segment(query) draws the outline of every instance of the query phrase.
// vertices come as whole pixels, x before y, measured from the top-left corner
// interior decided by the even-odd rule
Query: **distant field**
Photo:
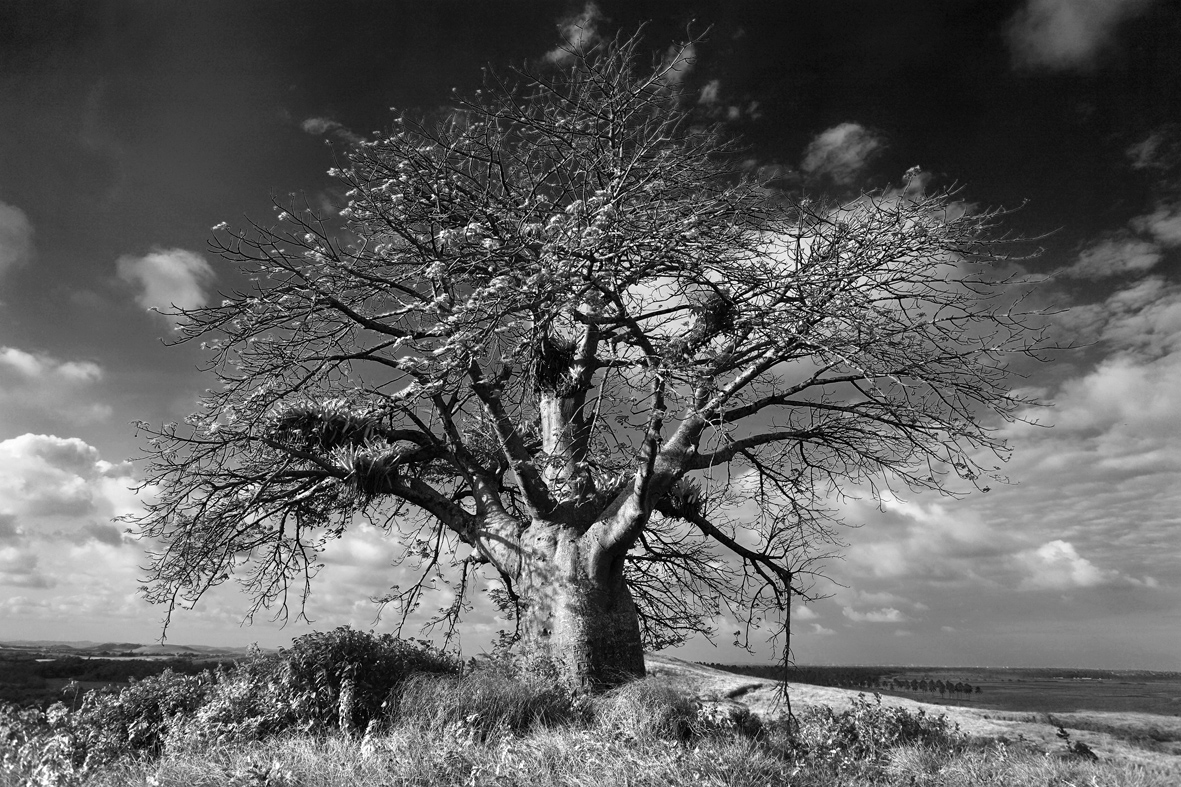
[[[801,667],[792,669],[791,681],[872,691],[939,705],[1017,712],[1062,713],[1089,711],[1124,713],[1145,713],[1168,716],[1181,716],[1181,673],[1031,668],[863,667]],[[889,682],[898,683],[903,680],[962,681],[981,688],[980,694],[940,696],[937,692],[890,689]],[[712,665],[735,673],[776,679],[782,675],[780,667],[754,667],[743,665]]]
[[[1181,716],[1181,678],[1148,680],[1138,679],[1080,681],[1067,679],[1044,680],[981,681],[982,692],[963,704],[1008,711],[1057,712],[1085,711],[1134,712],[1173,716]]]

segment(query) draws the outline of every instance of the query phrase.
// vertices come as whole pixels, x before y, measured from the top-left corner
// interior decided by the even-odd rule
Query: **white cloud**
[[[580,13],[566,19],[560,24],[559,28],[563,43],[545,55],[547,61],[560,65],[566,65],[573,62],[577,53],[581,53],[592,47],[602,39],[597,26],[604,18],[595,2],[588,2]]]
[[[1150,276],[1112,294],[1105,301],[1073,307],[1056,318],[1064,337],[1081,344],[1102,342],[1111,354],[1107,361],[1115,361],[1119,355],[1128,355],[1158,358],[1181,350],[1181,287],[1167,283],[1162,277]]]
[[[335,130],[341,128],[341,124],[334,120],[323,117],[312,117],[304,120],[301,124],[302,131],[314,135],[323,135]]]
[[[720,99],[720,86],[721,84],[719,79],[715,79],[708,82],[701,90],[699,99],[699,103],[708,106],[713,106],[719,103]]]
[[[0,550],[0,585],[27,588],[50,588],[56,584],[52,578],[44,574],[38,567],[39,557],[29,549],[9,546],[2,546]]]
[[[1181,204],[1166,205],[1161,203],[1152,213],[1137,217],[1131,221],[1131,226],[1137,231],[1153,237],[1158,244],[1167,247],[1174,247],[1181,246]]]
[[[1090,67],[1098,54],[1110,41],[1119,23],[1140,13],[1150,5],[1153,0],[1026,0],[1025,5],[1010,19],[1006,32],[1014,64],[1020,67],[1040,67],[1060,70]]]
[[[886,145],[883,139],[859,124],[847,122],[828,129],[817,135],[806,148],[801,166],[803,173],[816,176],[826,175],[839,184],[850,184],[857,178],[862,170]]]
[[[1162,259],[1163,255],[1160,249],[1155,243],[1132,237],[1122,236],[1103,240],[1086,248],[1079,256],[1077,262],[1062,271],[1063,274],[1074,278],[1089,279],[1098,279],[1122,274],[1143,272],[1151,269]]]
[[[345,127],[338,121],[325,117],[310,117],[301,122],[300,127],[306,133],[316,136],[322,136],[331,134],[347,142],[355,144],[362,141],[363,137]]]
[[[29,262],[32,252],[33,229],[26,214],[15,206],[0,202],[0,277],[8,270]]]
[[[78,438],[63,438],[47,435],[26,434],[0,442],[0,512],[17,516],[22,523],[39,518],[49,519],[59,526],[63,517],[88,517],[106,522],[115,515],[127,512],[129,496],[125,489],[132,484],[130,464],[126,463],[113,464],[102,459],[97,449]]]
[[[671,45],[667,51],[664,60],[665,71],[663,75],[663,80],[666,85],[679,85],[692,69],[696,61],[696,50],[694,45],[691,43],[684,46]]]
[[[140,291],[136,298],[137,304],[149,311],[169,312],[174,308],[193,309],[204,305],[207,300],[206,288],[215,278],[212,268],[201,255],[182,249],[158,249],[141,257],[123,256],[118,259],[116,265],[118,276],[125,281],[137,286]]]
[[[1162,131],[1156,131],[1144,139],[1129,146],[1125,152],[1133,168],[1138,170],[1151,169],[1159,170],[1168,168],[1170,162],[1166,160],[1165,152],[1166,144],[1166,134]]]
[[[28,429],[30,419],[49,418],[57,422],[90,423],[107,419],[113,411],[109,405],[95,400],[94,389],[104,376],[102,367],[90,361],[63,361],[43,353],[34,353],[17,348],[0,346],[0,434],[18,429]]]
[[[80,362],[73,361],[61,362],[43,354],[34,354],[11,347],[0,347],[0,368],[5,368],[23,377],[32,379],[49,378],[58,378],[59,382],[78,382],[82,383],[98,381],[102,376],[102,370],[96,363],[86,361]]]
[[[885,608],[863,612],[859,612],[848,606],[842,607],[842,614],[847,618],[855,622],[882,622],[893,623],[905,621],[909,619],[899,610],[895,608]]]
[[[1102,570],[1086,559],[1080,556],[1073,545],[1063,540],[1055,540],[1046,543],[1035,549],[1023,551],[1014,557],[1029,575],[1020,583],[1019,590],[1053,590],[1064,591],[1079,588],[1094,587],[1115,582],[1119,579],[1119,572],[1110,570]]]
[[[819,618],[818,614],[808,607],[800,604],[792,606],[791,615],[792,620],[805,621],[815,620]]]
[[[1181,204],[1159,203],[1151,213],[1134,217],[1127,224],[1139,237],[1125,230],[1093,243],[1082,251],[1074,264],[1059,272],[1073,278],[1099,279],[1117,275],[1141,273],[1153,269],[1164,257],[1165,249],[1181,246]]]
[[[139,555],[119,548],[124,544],[120,530],[110,523],[111,518],[135,510],[135,498],[128,489],[133,482],[129,463],[113,464],[102,459],[97,449],[80,439],[31,434],[0,441],[0,585],[36,590],[78,586],[82,578],[92,575],[98,585],[113,578],[103,573],[110,568],[131,584]]]

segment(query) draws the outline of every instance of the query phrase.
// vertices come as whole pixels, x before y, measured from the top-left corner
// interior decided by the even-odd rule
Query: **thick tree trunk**
[[[598,540],[589,534],[580,539],[559,531],[550,530],[534,541],[531,560],[526,561],[518,581],[518,589],[524,605],[522,612],[522,654],[534,669],[554,669],[562,681],[577,689],[600,690],[643,676],[645,671],[639,623],[634,602],[624,579],[622,555],[612,560],[590,547]]]

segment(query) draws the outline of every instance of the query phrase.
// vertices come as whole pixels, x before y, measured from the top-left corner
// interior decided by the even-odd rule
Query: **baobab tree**
[[[1008,283],[996,273],[998,211],[964,209],[953,191],[926,195],[916,184],[834,205],[784,192],[758,178],[718,127],[699,122],[681,89],[682,58],[645,60],[635,36],[575,54],[572,65],[489,75],[483,90],[441,115],[396,118],[392,130],[357,143],[332,173],[347,188],[347,204],[335,216],[285,204],[275,223],[214,232],[215,249],[250,282],[217,305],[178,312],[181,340],[202,342],[219,383],[184,423],[150,428],[144,479],[155,495],[135,524],[153,545],[147,597],[172,611],[235,576],[251,599],[250,614],[266,607],[281,616],[306,600],[324,547],[363,516],[402,545],[419,581],[384,594],[406,614],[418,606],[429,578],[449,580],[456,599],[438,617],[451,626],[460,619],[477,575],[498,582],[497,599],[517,617],[520,651],[580,685],[604,685],[644,673],[643,647],[673,644],[724,619],[749,628],[808,592],[815,561],[835,549],[832,497],[857,489],[876,494],[891,485],[943,491],[957,477],[980,486],[1005,446],[988,425],[1015,417],[1024,400],[1008,387],[1007,358],[1036,351],[1039,339],[1010,304]]]

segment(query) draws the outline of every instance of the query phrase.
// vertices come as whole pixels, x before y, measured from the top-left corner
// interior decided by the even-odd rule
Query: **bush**
[[[41,785],[56,787],[66,787],[80,783],[84,766],[85,750],[72,724],[73,719],[63,704],[56,703],[45,710],[33,708],[21,708],[12,704],[0,704],[0,784]]]
[[[281,689],[275,677],[280,667],[279,657],[255,650],[229,670],[219,669],[206,695],[204,703],[190,716],[171,725],[165,744],[168,750],[189,749],[212,743],[225,743],[258,740],[291,728],[296,722],[289,708],[280,701]]]
[[[129,754],[158,755],[162,750],[166,739],[173,728],[182,724],[203,705],[213,684],[213,676],[208,672],[192,676],[166,670],[159,675],[136,681],[118,691],[108,689],[88,693],[77,711],[73,714],[72,723],[86,752],[85,763],[87,767],[104,764]]]
[[[872,703],[860,693],[849,710],[837,713],[827,706],[808,707],[799,718],[799,726],[790,740],[796,759],[815,766],[825,766],[844,771],[882,763],[891,750],[905,746],[958,750],[964,745],[957,726],[950,725],[945,716],[931,717],[923,710],[912,711],[899,707],[882,707],[880,695],[875,694]]]
[[[69,785],[80,783],[85,776],[121,758],[138,755],[159,755],[172,728],[182,724],[204,701],[212,681],[211,675],[187,676],[166,670],[159,675],[135,682],[119,691],[108,689],[88,693],[78,709],[72,712],[59,702],[42,711],[5,706],[0,709],[0,774],[16,778],[23,784]]]
[[[267,655],[256,650],[232,668],[190,676],[168,670],[117,690],[110,688],[89,693],[74,713],[58,702],[45,711],[0,705],[0,786],[11,776],[15,783],[69,785],[117,760],[130,757],[156,757],[166,749],[198,750],[211,744],[251,741],[286,732],[325,732],[336,727],[346,714],[351,725],[363,726],[381,719],[407,677],[417,672],[454,673],[458,667],[451,658],[423,644],[405,643],[389,635],[378,636],[344,629],[297,638],[290,649]]]
[[[365,729],[372,721],[381,721],[393,703],[402,684],[415,673],[453,674],[459,672],[459,664],[451,657],[423,642],[405,642],[389,634],[376,635],[340,627],[330,632],[317,632],[294,639],[291,649],[280,651],[277,669],[271,679],[277,684],[277,701],[289,709],[293,724],[304,731],[323,731],[339,727],[342,687],[352,685],[349,726]]]

